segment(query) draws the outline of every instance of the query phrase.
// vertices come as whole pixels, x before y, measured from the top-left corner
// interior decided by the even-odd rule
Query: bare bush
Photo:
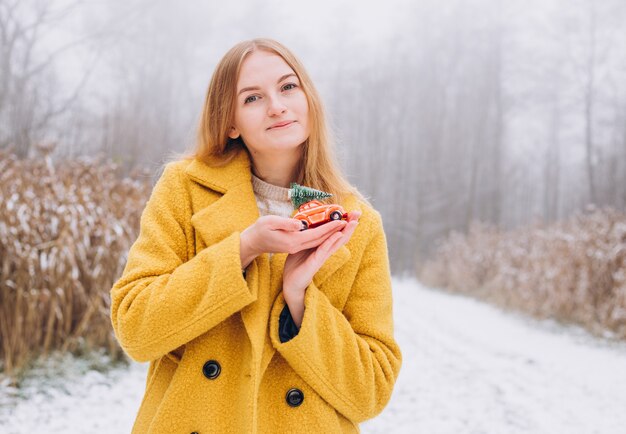
[[[626,215],[610,209],[589,208],[588,212],[579,214],[567,220],[546,226],[536,224],[508,232],[502,232],[483,224],[474,224],[467,235],[454,233],[441,243],[432,259],[426,262],[419,272],[420,278],[425,284],[478,297],[508,308],[524,311],[541,318],[553,318],[561,321],[581,324],[595,334],[626,338]]]
[[[150,177],[146,175],[120,178],[117,167],[112,163],[82,160],[62,161],[55,165],[49,157],[52,148],[41,146],[43,156],[38,159],[20,159],[5,151],[0,154],[0,286],[0,371],[11,377],[35,357],[48,354],[53,350],[80,352],[104,347],[114,358],[120,354],[110,326],[110,310],[109,289],[122,271],[130,245],[137,237],[140,215],[151,189]]]

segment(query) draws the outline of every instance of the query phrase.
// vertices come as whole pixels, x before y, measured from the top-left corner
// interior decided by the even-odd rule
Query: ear
[[[241,135],[235,127],[231,127],[228,133],[228,136],[232,139],[236,139]]]

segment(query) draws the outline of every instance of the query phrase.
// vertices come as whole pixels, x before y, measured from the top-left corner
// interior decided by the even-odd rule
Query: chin
[[[298,136],[296,137],[292,137],[288,138],[286,137],[281,140],[272,140],[270,145],[268,146],[274,149],[279,150],[296,149],[300,147],[307,139],[307,137]]]
[[[289,144],[274,144],[270,146],[268,146],[268,150],[278,153],[281,153],[287,151],[293,151],[298,150],[301,146],[301,144],[295,144],[291,143]]]

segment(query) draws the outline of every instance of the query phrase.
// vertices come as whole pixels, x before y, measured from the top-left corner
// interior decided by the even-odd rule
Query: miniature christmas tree
[[[310,201],[315,200],[319,200],[327,198],[332,196],[332,194],[311,188],[310,187],[302,186],[296,183],[290,183],[289,197],[290,197],[295,209],[299,208],[303,204]]]

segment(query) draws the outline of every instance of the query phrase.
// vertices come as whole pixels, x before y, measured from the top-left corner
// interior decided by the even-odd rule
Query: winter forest
[[[193,142],[200,109],[215,62],[234,41],[265,34],[291,45],[304,61],[323,97],[338,140],[337,151],[351,180],[382,210],[390,239],[394,272],[414,271],[415,262],[431,251],[434,241],[453,230],[466,230],[474,219],[509,229],[539,219],[546,222],[562,219],[590,204],[624,209],[626,201],[626,44],[623,31],[626,5],[618,0],[537,1],[533,2],[486,0],[436,2],[425,0],[354,6],[351,2],[325,2],[293,7],[285,2],[223,4],[211,1],[175,3],[164,1],[54,2],[5,0],[0,18],[4,31],[3,49],[0,148],[14,147],[18,155],[27,155],[36,143],[56,142],[55,158],[101,153],[127,166],[142,162],[156,168],[169,152],[183,150]]]
[[[271,37],[287,45],[303,62],[322,97],[335,140],[334,150],[348,178],[371,202],[383,218],[395,293],[396,320],[405,343],[404,381],[381,419],[363,427],[363,432],[521,432],[616,432],[626,421],[592,403],[608,387],[614,404],[626,398],[625,374],[612,377],[626,361],[626,111],[626,3],[622,0],[393,0],[388,2],[249,0],[245,2],[144,0],[0,0],[0,363],[0,405],[18,416],[11,423],[8,410],[0,410],[0,432],[34,428],[30,400],[41,391],[26,372],[47,372],[33,361],[60,351],[88,361],[90,352],[102,350],[108,364],[124,359],[110,329],[108,291],[123,269],[126,252],[137,236],[140,214],[165,161],[193,147],[210,77],[221,56],[238,41],[258,37]],[[541,347],[539,333],[552,333],[554,327],[582,327],[562,332],[569,341],[552,345],[574,355],[577,334],[586,333],[587,355],[608,367],[573,392],[580,418],[545,419],[540,404],[528,404],[529,419],[510,413],[513,403],[493,412],[491,425],[455,408],[448,396],[435,394],[449,375],[418,380],[418,370],[438,370],[437,358],[454,357],[452,350],[432,337],[443,330],[458,327],[454,339],[462,347],[465,330],[433,313],[455,303],[461,318],[500,318],[496,312],[483,313],[473,299],[553,323],[547,326],[516,325],[529,352]],[[140,401],[146,371],[131,364],[117,380],[95,378],[83,388],[94,391],[103,380],[137,390],[122,404],[134,410],[111,431],[94,427],[92,432],[127,432]],[[532,371],[532,379],[567,386],[569,379],[550,369]],[[474,359],[477,368],[496,352],[497,326],[485,328],[490,355]],[[490,388],[478,401],[493,409],[500,400]],[[457,365],[458,382],[481,382]],[[434,352],[424,356],[421,345],[433,344]],[[413,340],[413,325],[426,332]],[[525,348],[508,359],[528,357]],[[50,432],[73,432],[65,424]],[[502,393],[520,394],[516,384]],[[462,303],[448,293],[469,296]],[[587,387],[595,391],[588,396],[579,392]],[[598,352],[602,341],[610,353]]]

